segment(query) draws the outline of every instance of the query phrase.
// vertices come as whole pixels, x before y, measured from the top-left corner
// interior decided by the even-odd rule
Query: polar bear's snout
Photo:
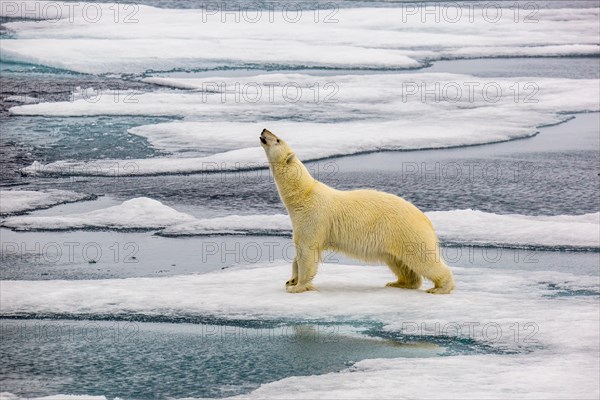
[[[279,143],[279,140],[276,135],[275,135],[268,130],[267,129],[263,129],[260,136],[260,140],[263,145],[265,145],[269,146],[275,143]]]

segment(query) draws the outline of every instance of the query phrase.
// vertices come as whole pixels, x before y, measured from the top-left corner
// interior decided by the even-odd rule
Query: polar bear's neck
[[[290,213],[306,206],[308,197],[317,181],[313,178],[307,168],[296,158],[288,163],[283,162],[272,165],[272,171],[280,197],[287,209]]]

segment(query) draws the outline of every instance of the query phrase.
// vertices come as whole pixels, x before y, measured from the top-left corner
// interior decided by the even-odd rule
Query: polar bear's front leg
[[[320,252],[319,250],[306,245],[301,244],[296,246],[296,255],[297,281],[296,285],[286,285],[286,290],[291,293],[299,293],[312,290],[316,290],[312,284],[312,280],[317,272],[317,266],[320,259]]]
[[[292,266],[292,277],[285,283],[286,287],[293,286],[297,284],[298,282],[298,263],[297,258],[294,258],[294,260]]]

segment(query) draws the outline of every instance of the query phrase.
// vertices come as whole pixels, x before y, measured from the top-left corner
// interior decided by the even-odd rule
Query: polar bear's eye
[[[281,140],[277,139],[277,143],[280,143],[280,141]]]

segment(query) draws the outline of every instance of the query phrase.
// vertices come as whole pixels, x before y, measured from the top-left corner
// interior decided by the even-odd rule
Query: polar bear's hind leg
[[[442,259],[438,249],[439,245],[430,238],[428,241],[422,240],[423,243],[431,243],[420,247],[420,250],[416,250],[411,247],[407,247],[408,251],[397,251],[395,255],[395,259],[402,260],[402,264],[414,274],[430,280],[434,283],[434,287],[427,290],[426,293],[439,294],[447,294],[451,292],[455,286],[452,272]],[[425,251],[428,249],[434,249],[436,250]]]
[[[396,276],[398,280],[391,282],[387,283],[386,286],[391,287],[410,289],[417,289],[421,286],[422,282],[421,276],[410,269],[400,260],[396,259],[387,261],[388,266]]]
[[[429,266],[424,269],[425,273],[423,275],[434,283],[434,287],[426,290],[427,293],[438,294],[449,294],[455,287],[453,275],[449,267],[442,261],[440,260],[434,262]]]

